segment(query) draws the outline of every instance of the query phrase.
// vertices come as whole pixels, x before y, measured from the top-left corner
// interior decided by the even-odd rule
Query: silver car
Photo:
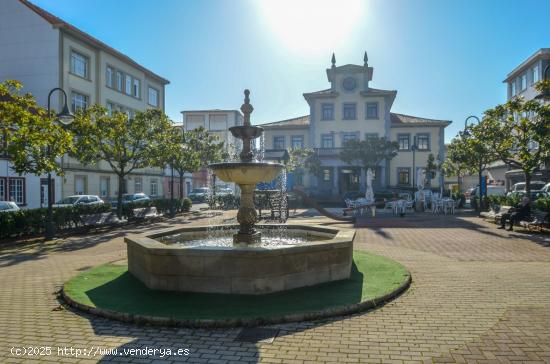
[[[63,199],[55,203],[52,207],[64,207],[82,205],[92,205],[103,204],[104,202],[102,199],[95,195],[73,195],[75,196],[70,196]]]
[[[4,212],[8,212],[19,211],[20,209],[15,202],[7,201],[0,201],[0,213]]]

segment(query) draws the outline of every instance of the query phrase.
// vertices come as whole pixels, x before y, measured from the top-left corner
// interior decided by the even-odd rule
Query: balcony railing
[[[314,150],[317,154],[319,157],[326,156],[338,156],[343,149],[344,148],[338,147],[334,147],[330,148],[314,148]]]

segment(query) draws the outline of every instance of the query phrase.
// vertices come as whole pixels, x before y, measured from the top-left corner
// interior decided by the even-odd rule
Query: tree
[[[459,158],[455,157],[457,152],[453,146],[449,144],[449,148],[447,150],[447,156],[445,160],[441,166],[441,172],[446,176],[457,176],[458,188],[459,194],[461,190],[461,180],[464,176],[468,169]]]
[[[289,161],[286,166],[287,172],[293,172],[297,176],[303,176],[305,170],[306,171],[315,176],[319,176],[321,172],[321,162],[318,156],[313,149],[305,148],[292,148],[289,153],[290,157]]]
[[[490,147],[494,149],[502,161],[512,167],[523,171],[525,178],[527,196],[530,196],[531,189],[530,184],[532,175],[544,164],[550,163],[550,103],[543,104],[535,100],[526,101],[521,98],[515,98],[502,105],[498,106],[485,112],[485,119],[488,126],[487,133],[491,134]]]
[[[496,135],[497,131],[494,128],[487,120],[484,119],[476,125],[470,125],[460,136],[453,139],[448,149],[448,157],[449,161],[446,165],[454,165],[461,170],[465,170],[470,173],[477,173],[479,178],[480,202],[477,209],[481,210],[482,192],[482,174],[488,164],[498,159],[498,155],[495,149],[491,147],[492,140]]]
[[[349,164],[358,161],[366,168],[370,168],[374,171],[377,166],[383,161],[393,159],[397,154],[399,146],[397,142],[388,140],[384,137],[378,138],[369,138],[366,140],[350,140],[344,143],[343,149],[340,153],[341,160]]]
[[[219,142],[217,138],[202,127],[196,129],[183,131],[178,128],[173,128],[171,134],[171,139],[170,144],[174,147],[167,162],[170,167],[178,173],[179,180],[180,196],[183,196],[183,190],[184,174],[195,172],[211,163],[220,162],[227,158],[223,142]]]
[[[88,164],[106,161],[118,178],[117,214],[120,218],[122,214],[122,196],[124,189],[124,178],[136,169],[152,166],[164,167],[158,163],[164,158],[160,155],[166,151],[162,146],[168,144],[169,131],[172,127],[170,121],[160,110],[152,109],[142,112],[137,112],[134,118],[130,119],[127,114],[119,112],[109,115],[103,106],[95,105],[88,109],[77,113],[73,127],[77,136],[76,141],[76,149],[74,155],[81,163]]]
[[[0,142],[0,154],[7,153],[10,157],[13,170],[20,174],[29,173],[39,175],[53,172],[62,173],[61,167],[57,164],[57,159],[72,149],[72,134],[55,121],[55,113],[48,115],[46,110],[38,105],[31,94],[20,94],[22,85],[19,81],[8,80],[0,84],[0,141],[4,138],[4,143]]]
[[[431,187],[431,181],[434,177],[438,167],[435,162],[435,160],[434,156],[431,152],[428,156],[427,163],[425,169],[427,181],[427,185]]]

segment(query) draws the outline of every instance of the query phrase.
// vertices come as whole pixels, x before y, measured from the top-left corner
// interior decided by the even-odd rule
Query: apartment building
[[[348,64],[337,66],[333,55],[332,66],[325,71],[331,88],[302,94],[310,108],[309,114],[295,118],[262,124],[265,131],[265,151],[281,150],[299,147],[313,148],[322,161],[322,172],[320,176],[305,175],[303,180],[295,181],[321,196],[342,196],[347,192],[365,190],[366,172],[365,167],[355,164],[347,164],[340,159],[339,155],[345,142],[352,139],[364,140],[375,137],[382,137],[398,142],[399,146],[398,154],[394,159],[382,161],[375,172],[374,188],[378,190],[393,187],[409,188],[414,186],[414,180],[419,171],[426,166],[429,154],[442,161],[445,155],[444,140],[444,130],[451,122],[447,120],[437,120],[391,112],[392,105],[397,95],[397,91],[378,89],[371,87],[374,69],[368,65],[368,59],[365,52],[363,65]],[[439,187],[443,182],[440,175],[430,183],[432,187]]]
[[[239,153],[242,147],[242,141],[234,137],[229,130],[230,127],[243,124],[243,114],[238,110],[209,109],[211,110],[185,110],[181,112],[183,119],[182,124],[185,130],[193,130],[201,127],[208,131],[212,135],[216,136],[219,141],[223,142],[227,152],[234,160],[237,153]],[[208,186],[208,174],[206,168],[202,168],[200,171],[193,173],[192,184],[193,188]],[[235,185],[231,183],[227,183],[217,180],[216,185],[222,187],[229,187],[235,191]]]
[[[137,111],[153,108],[164,110],[165,88],[169,81],[149,70],[115,49],[26,0],[3,0],[0,15],[0,81],[15,79],[23,83],[25,92],[32,93],[40,105],[46,106],[49,90],[58,87],[67,93],[72,112],[96,103],[103,105],[111,112],[117,110],[127,113],[131,117]],[[86,166],[65,155],[60,161],[65,173],[54,178],[54,199],[76,194],[95,194],[107,199],[115,197],[118,192],[117,176],[112,173],[106,162]],[[9,159],[0,160],[0,199],[12,199],[22,206],[37,207],[46,205],[46,176],[15,176],[9,166]],[[144,192],[152,196],[163,196],[164,170],[159,168],[147,168],[134,171],[125,182],[125,192]],[[52,109],[61,110],[62,97],[56,93],[52,99]]]
[[[520,64],[509,73],[503,83],[507,84],[507,101],[515,97],[522,97],[527,100],[534,99],[539,93],[533,86],[544,77],[543,73],[545,68],[550,64],[550,48],[541,48]]]

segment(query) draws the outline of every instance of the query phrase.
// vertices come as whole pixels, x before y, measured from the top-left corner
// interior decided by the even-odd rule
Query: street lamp
[[[482,209],[483,199],[482,178],[483,180],[482,173],[482,166],[480,163],[479,168],[479,210],[481,213]],[[478,124],[480,123],[480,119],[476,116],[474,115],[470,115],[472,116],[468,116],[465,120],[465,125],[463,135],[465,136],[469,136],[469,133],[467,129],[468,127],[468,120],[472,118],[476,120]]]
[[[415,158],[415,153],[418,148],[417,145],[417,138],[415,135],[413,138],[413,144],[411,147],[412,153],[413,151],[413,169],[412,173],[413,177],[413,190],[416,186],[416,177]]]
[[[467,129],[468,127],[468,120],[472,118],[476,119],[476,120],[478,124],[480,123],[480,119],[476,116],[474,115],[470,115],[472,116],[468,116],[465,120],[464,133],[465,135],[469,135],[469,133]],[[472,123],[471,125],[473,125]]]
[[[53,221],[53,196],[51,172],[48,172],[47,179],[47,217],[45,227],[45,239],[53,239],[55,236],[55,225]],[[66,126],[72,123],[74,119],[74,115],[70,111],[68,107],[67,96],[66,92],[60,88],[54,88],[48,93],[47,108],[48,117],[51,115],[51,97],[54,92],[57,91],[61,92],[64,98],[62,111],[56,115],[56,120],[62,124],[60,125]],[[51,153],[51,149],[48,145],[47,152],[49,157]]]

